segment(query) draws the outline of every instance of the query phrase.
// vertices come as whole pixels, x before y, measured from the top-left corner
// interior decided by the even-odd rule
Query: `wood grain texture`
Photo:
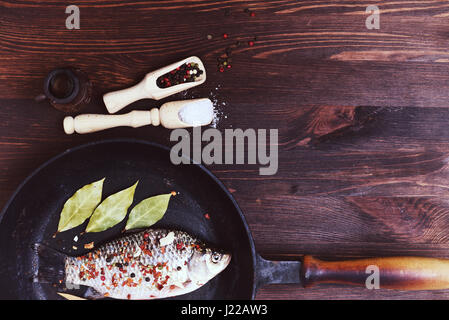
[[[51,69],[68,65],[78,67],[87,72],[93,83],[94,95],[85,112],[106,113],[101,94],[137,83],[147,72],[191,55],[198,55],[205,63],[208,79],[204,85],[161,101],[142,100],[123,110],[148,109],[170,100],[210,96],[219,110],[218,129],[239,128],[279,128],[279,170],[275,176],[259,176],[257,165],[213,165],[209,167],[227,186],[243,209],[255,239],[257,249],[264,257],[276,259],[299,259],[305,253],[329,260],[404,255],[449,258],[449,80],[449,3],[445,1],[388,1],[379,3],[381,13],[380,30],[366,30],[366,8],[372,1],[203,1],[127,1],[84,0],[77,3],[81,11],[81,30],[65,29],[65,4],[55,0],[39,1],[24,0],[19,1],[0,1],[0,200],[2,207],[22,180],[43,162],[62,151],[86,142],[107,138],[130,137],[148,140],[171,146],[169,131],[159,127],[119,128],[87,135],[64,136],[62,126],[64,115],[47,104],[34,102],[34,98],[42,92],[43,78]],[[369,290],[337,285],[325,285],[307,289],[286,285],[275,285],[260,289],[258,299],[448,299],[448,290],[410,292],[387,290]],[[232,70],[222,73],[217,71],[217,58],[236,40],[243,44],[233,52]],[[249,17],[244,8],[254,9],[255,17]],[[251,47],[246,44],[255,37],[255,45]],[[222,33],[228,33],[230,38],[223,40]]]

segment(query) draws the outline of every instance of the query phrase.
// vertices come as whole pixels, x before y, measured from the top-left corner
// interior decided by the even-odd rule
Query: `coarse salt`
[[[201,126],[210,124],[214,118],[214,108],[212,103],[210,99],[204,98],[206,99],[201,99],[186,103],[179,112],[178,114],[181,121],[195,127],[197,126]]]
[[[160,245],[162,246],[166,246],[174,242],[175,238],[174,232],[169,232],[165,237],[160,239],[159,242]]]

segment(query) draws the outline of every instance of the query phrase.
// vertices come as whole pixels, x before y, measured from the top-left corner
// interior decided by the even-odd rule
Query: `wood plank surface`
[[[33,98],[42,93],[43,79],[50,70],[63,66],[75,66],[85,71],[93,82],[94,96],[83,112],[106,113],[101,97],[104,93],[135,84],[148,72],[190,55],[197,55],[205,62],[208,80],[204,85],[161,101],[141,100],[124,110],[147,109],[171,100],[210,96],[219,111],[218,129],[274,128],[279,130],[279,170],[275,176],[259,176],[259,165],[213,165],[209,167],[227,186],[242,208],[254,237],[257,249],[264,257],[275,259],[299,259],[302,254],[312,254],[328,260],[374,256],[415,255],[449,258],[449,45],[449,1],[389,1],[376,3],[370,1],[203,1],[79,1],[81,27],[78,31],[65,29],[65,4],[55,0],[39,1],[0,1],[0,189],[0,206],[4,205],[20,182],[44,161],[67,149],[86,142],[119,137],[138,138],[171,146],[170,131],[159,127],[119,128],[87,135],[64,135],[62,128],[64,114]],[[406,292],[389,290],[368,290],[335,285],[304,289],[297,286],[273,285],[260,290],[258,299],[448,299],[449,291]],[[366,6],[376,4],[381,8],[379,31],[365,28]],[[232,69],[221,74],[217,69],[217,59],[237,40],[242,44],[232,52]],[[256,13],[253,18],[243,10],[248,8]]]

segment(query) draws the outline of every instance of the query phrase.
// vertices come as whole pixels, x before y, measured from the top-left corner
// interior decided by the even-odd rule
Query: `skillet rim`
[[[167,152],[170,152],[170,147],[157,143],[140,139],[132,138],[114,138],[110,139],[104,139],[85,143],[66,150],[52,157],[31,172],[18,186],[12,194],[1,211],[0,214],[0,225],[11,204],[22,189],[32,178],[42,170],[57,160],[68,154],[82,149],[101,144],[116,143],[135,143],[147,145],[161,149]],[[198,167],[212,179],[220,188],[226,194],[227,198],[231,201],[239,216],[245,230],[249,242],[252,259],[252,269],[253,282],[251,290],[251,295],[250,299],[254,301],[256,293],[257,275],[256,271],[257,267],[257,255],[253,238],[246,220],[241,209],[232,195],[220,180],[208,169],[204,165],[195,163],[189,158],[190,162],[190,165],[194,165]]]

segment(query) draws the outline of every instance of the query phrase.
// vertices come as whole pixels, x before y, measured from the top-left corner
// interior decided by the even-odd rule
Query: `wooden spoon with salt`
[[[209,98],[196,99],[168,102],[162,105],[160,109],[154,108],[149,111],[142,111],[138,110],[132,111],[126,114],[118,115],[85,114],[74,117],[69,116],[64,118],[63,125],[66,134],[78,133],[82,134],[94,132],[120,126],[127,126],[135,128],[147,125],[162,126],[169,129],[192,127],[208,125],[213,121],[214,115],[214,106]]]

